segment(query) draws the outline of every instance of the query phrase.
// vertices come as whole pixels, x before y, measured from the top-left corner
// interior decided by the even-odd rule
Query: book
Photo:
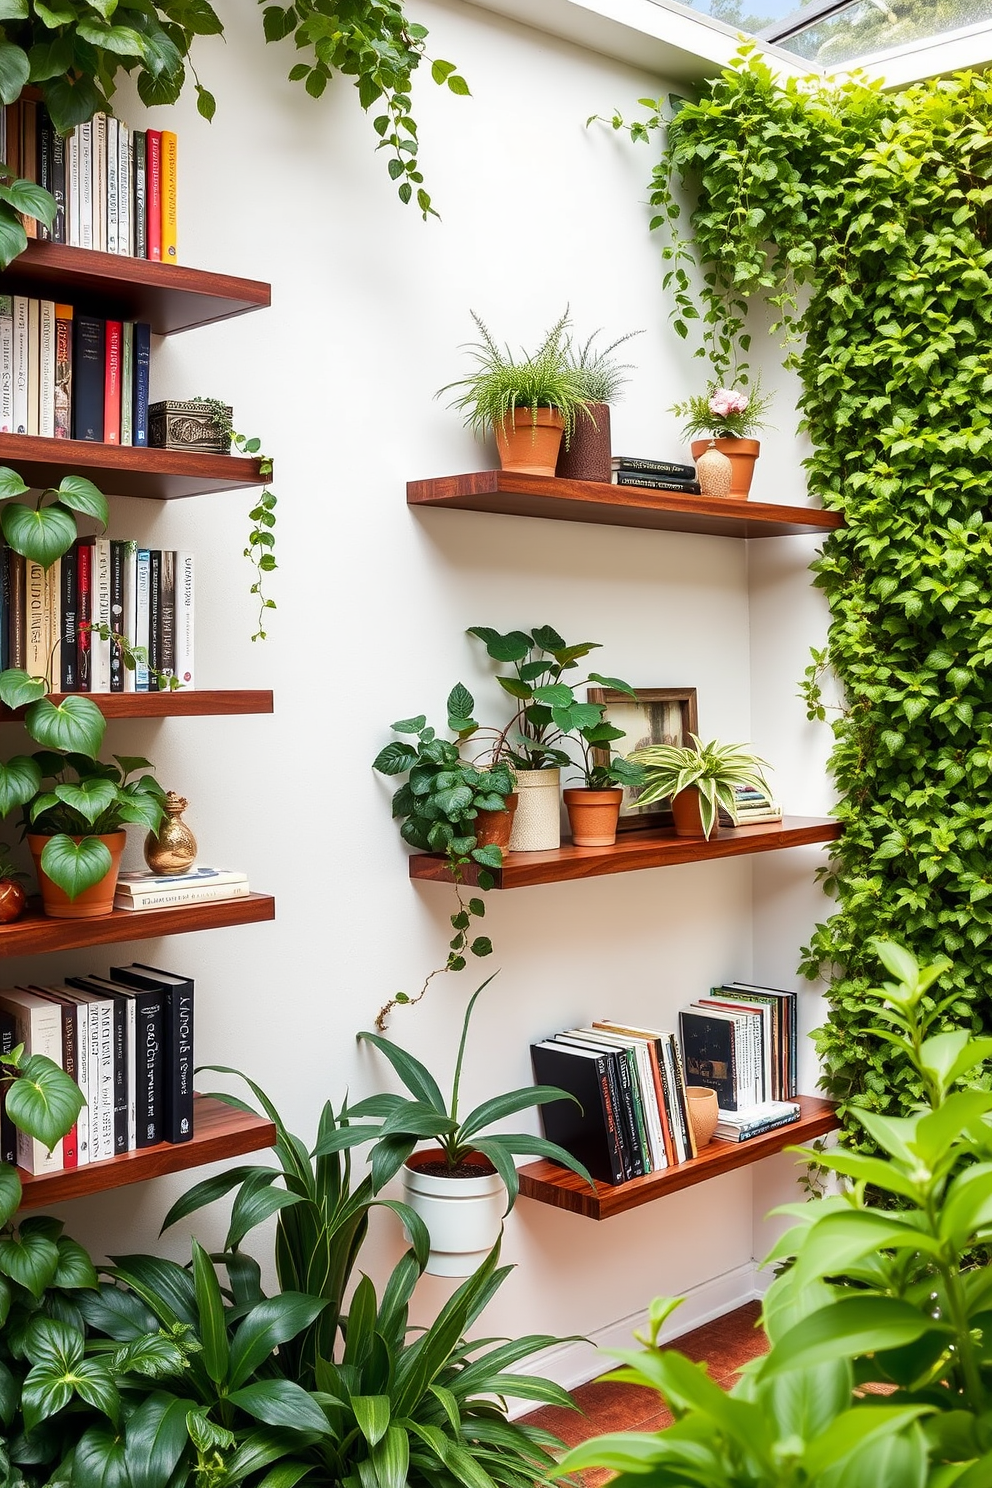
[[[14,432],[13,362],[14,352],[13,296],[8,294],[0,296],[0,432]]]
[[[613,483],[623,486],[634,486],[692,494],[702,494],[698,480],[680,480],[667,476],[656,476],[644,473],[621,470],[613,472]]]
[[[46,573],[43,565],[31,559],[25,559],[25,603],[26,607],[24,668],[31,677],[47,677],[50,646],[49,639],[49,615],[47,603],[47,586]]]
[[[730,1016],[711,1010],[707,1012],[684,1008],[679,1015],[681,1049],[687,1084],[709,1087],[716,1091],[720,1108],[731,1110],[737,1108],[738,1061],[734,1035],[734,1023]]]
[[[73,356],[73,306],[55,303],[55,380],[53,404],[54,438],[72,438],[72,378]]]
[[[540,1107],[541,1122],[546,1139],[555,1142],[584,1164],[593,1178],[610,1185],[622,1183],[625,1176],[615,1114],[612,1107],[607,1070],[609,1055],[605,1050],[564,1044],[553,1038],[531,1045],[531,1057],[536,1083],[556,1086],[569,1092],[576,1099],[554,1101]]]
[[[62,1023],[62,1068],[67,1077],[79,1086],[79,1064],[81,1056],[78,1040],[78,1008],[74,1002],[58,993],[56,989],[30,985],[24,989],[35,992],[58,1007]],[[79,1164],[79,1125],[89,1125],[82,1117],[78,1119],[62,1137],[62,1165],[64,1169],[76,1168]],[[88,1134],[84,1145],[88,1153]]]
[[[52,182],[50,189],[56,204],[56,212],[50,232],[51,240],[64,245],[67,241],[67,204],[68,190],[67,167],[67,150],[68,140],[57,132],[52,125],[46,109],[45,114],[48,127],[51,131]]]
[[[158,549],[149,549],[148,617],[148,652],[149,688],[154,691],[159,690],[157,674],[160,668],[160,651],[161,629],[160,617],[161,599],[161,573],[162,551]]]
[[[132,227],[134,256],[144,259],[148,257],[147,248],[146,150],[146,134],[144,130],[133,130],[131,134],[132,159],[133,197]]]
[[[56,558],[45,571],[45,582],[46,626],[48,641],[48,652],[46,658],[46,677],[51,678],[53,690],[57,686],[61,673],[61,574],[62,558]]]
[[[74,1011],[75,1022],[76,1066],[74,1077],[85,1102],[75,1124],[76,1148],[76,1166],[84,1166],[92,1160],[91,1147],[92,1104],[90,1088],[90,1006],[74,990],[62,985],[40,986],[31,983],[27,989],[54,996],[64,1004],[70,1004]]]
[[[109,627],[111,619],[111,548],[109,539],[97,537],[93,543],[91,579],[90,684],[90,692],[110,692],[110,664],[111,644],[109,639],[104,639],[98,628]]]
[[[12,296],[13,308],[13,327],[12,350],[13,372],[13,419],[14,433],[28,433],[28,392],[29,322],[28,297],[16,294]]]
[[[149,129],[145,131],[146,143],[146,233],[147,259],[160,262],[162,256],[162,172],[161,131]]]
[[[174,666],[175,674],[184,688],[195,688],[194,651],[194,555],[187,551],[177,551],[175,555],[175,655]]]
[[[38,181],[37,157],[38,103],[34,100],[23,97],[19,100],[21,111],[20,163],[19,173],[23,178],[34,182]],[[19,214],[28,238],[37,238],[38,221],[28,213],[23,212]]]
[[[0,671],[5,670],[10,666],[10,573],[8,544],[0,531]]]
[[[105,323],[105,372],[103,442],[120,445],[121,437],[121,396],[122,322],[108,319]]]
[[[167,679],[175,675],[176,639],[175,631],[176,609],[176,587],[175,550],[165,549],[160,554],[159,589],[157,626],[158,630],[157,645],[159,680],[159,690],[168,690]]]
[[[135,671],[135,692],[148,692],[150,687],[150,676],[148,664],[149,627],[150,552],[147,548],[137,547],[135,557],[135,644],[138,654]]]
[[[783,1068],[783,1099],[795,1098],[798,1090],[798,996],[796,992],[735,981],[732,985],[733,989],[743,991],[746,995],[771,997],[777,1000],[780,1006],[780,1020],[784,1045],[782,1060]]]
[[[697,999],[693,1006],[706,1006],[713,1005],[733,1010],[738,1007],[743,1011],[756,1015],[750,1020],[753,1067],[753,1081],[755,1088],[754,1104],[773,1098],[775,1083],[775,1066],[777,1061],[776,1032],[771,1004],[765,1001],[757,1001],[739,993],[725,996],[720,988],[712,988],[709,997]]]
[[[137,894],[114,894],[114,909],[138,911],[169,908],[181,905],[206,902],[217,902],[248,897],[250,890],[248,881],[238,883],[189,885],[172,889],[164,888]]]
[[[120,252],[119,239],[120,198],[119,193],[119,124],[115,117],[107,116],[105,124],[106,136],[106,215],[107,219],[106,242],[106,251],[115,254]]]
[[[24,670],[26,657],[25,558],[8,547],[6,553],[9,598],[8,619],[8,638],[9,666]]]
[[[733,1049],[734,1065],[732,1098],[725,1103],[724,1109],[735,1109],[739,1106],[753,1104],[764,1098],[760,1083],[760,1051],[758,1047],[756,1026],[759,1020],[753,1012],[742,1010],[738,1012],[716,1005],[713,1001],[701,998],[692,1003],[691,1012],[700,1011],[711,1017],[728,1019],[733,1024]]]
[[[58,686],[64,693],[79,691],[78,649],[79,645],[78,618],[78,547],[74,544],[62,556],[60,572],[60,674]]]
[[[133,419],[134,385],[133,350],[134,322],[124,321],[122,325],[121,348],[120,434],[120,445],[130,447],[133,443]]]
[[[104,421],[106,338],[104,323],[100,318],[78,314],[74,317],[75,325],[73,360],[73,389],[72,422],[74,439],[102,442],[104,433]]]
[[[161,1112],[161,1050],[163,999],[159,991],[136,989],[93,972],[83,979],[95,993],[112,997],[123,1009],[126,1043],[125,1058],[127,1114],[127,1151],[154,1144],[148,1134],[159,1132]],[[139,1109],[140,1115],[141,1141],[139,1142]]]
[[[93,119],[77,126],[78,146],[79,213],[79,247],[90,248],[96,247],[94,239],[94,174],[93,151]]]
[[[125,634],[124,605],[124,573],[126,541],[111,539],[110,544],[110,628],[117,635]],[[109,691],[119,693],[124,691],[124,668],[120,643],[112,640],[109,644]]]
[[[579,1032],[594,1039],[598,1038],[615,1045],[625,1052],[631,1077],[631,1090],[637,1134],[644,1172],[659,1171],[667,1166],[648,1052],[644,1041],[612,1029],[593,1024],[583,1027]]]
[[[98,111],[92,117],[92,183],[93,247],[99,251],[107,251],[107,114]]]
[[[78,651],[77,657],[78,691],[92,691],[92,635],[91,631],[92,613],[92,572],[95,537],[79,538],[75,544],[77,559],[77,617]]]
[[[41,346],[40,341],[41,319],[40,301],[34,298],[27,298],[27,395],[26,432],[30,435],[37,435],[40,431],[40,366]]]
[[[615,456],[611,460],[611,468],[615,471],[635,472],[669,477],[686,482],[693,482],[697,479],[695,466],[691,464],[664,461],[647,458]]]
[[[672,1165],[678,1161],[672,1127],[670,1108],[672,1096],[668,1088],[668,1076],[663,1064],[662,1035],[621,1024],[611,1020],[595,1020],[592,1027],[636,1039],[644,1045],[648,1057],[665,1159],[664,1166]]]
[[[65,144],[66,196],[66,242],[71,246],[80,246],[80,190],[79,167],[79,128],[77,127],[66,136]]]
[[[131,206],[132,195],[130,130],[127,125],[119,121],[118,126],[118,254],[133,256],[133,218]]]
[[[25,1055],[45,1055],[58,1065],[62,1065],[62,1021],[60,1009],[48,999],[19,987],[0,990],[0,1007],[10,1012],[14,1019],[16,1044],[23,1044]],[[57,1141],[51,1149],[18,1128],[16,1132],[17,1164],[33,1175],[61,1171],[63,1164],[62,1140]]]
[[[614,1114],[623,1163],[624,1181],[643,1175],[643,1159],[633,1107],[633,1099],[630,1087],[630,1072],[626,1052],[599,1041],[583,1037],[579,1030],[573,1029],[556,1034],[554,1041],[589,1048],[610,1048],[610,1056],[607,1067],[611,1106]]]
[[[114,1156],[114,1139],[113,1115],[114,1103],[113,1014],[110,999],[63,983],[54,990],[74,1000],[85,1017],[87,1044],[82,1044],[80,1062],[80,1069],[85,1063],[87,1083],[87,1132],[89,1161],[100,1161]]]
[[[65,979],[67,986],[95,994],[109,1000],[112,1030],[113,1084],[112,1126],[113,1130],[113,1155],[118,1156],[132,1149],[133,1144],[129,1145],[133,1122],[133,1037],[131,1031],[131,1008],[126,1000],[108,987],[101,986],[97,978],[69,976]]]
[[[725,1141],[739,1142],[798,1121],[801,1114],[799,1102],[776,1101],[770,1100],[734,1111],[718,1110],[718,1119],[714,1135]]]
[[[39,421],[38,432],[42,437],[55,438],[55,394],[57,370],[56,337],[56,307],[53,301],[45,299],[39,302]]]
[[[194,981],[140,962],[124,967],[110,967],[111,979],[133,987],[161,991],[165,1000],[165,1073],[163,1111],[163,1140],[175,1143],[190,1140],[194,1132],[193,1082],[194,1020]]]
[[[123,542],[123,610],[121,626],[121,632],[125,637],[132,651],[136,644],[137,614],[137,544],[132,540]],[[136,692],[136,673],[137,663],[131,667],[125,663],[122,667],[123,677],[123,691],[128,692]]]
[[[163,130],[161,134],[161,260],[173,263],[178,263],[177,234],[177,137],[173,131]]]
[[[17,1130],[6,1108],[6,1093],[9,1085],[4,1082],[0,1096],[0,1161],[16,1165],[17,1159]],[[10,1054],[17,1044],[15,1019],[12,1010],[0,1008],[0,1054]]]
[[[55,135],[50,117],[44,105],[39,105],[37,111],[37,146],[38,166],[37,183],[54,197],[54,178],[53,143]],[[40,240],[53,240],[54,234],[42,221],[37,220],[37,235]]]
[[[134,446],[147,447],[149,424],[148,414],[150,381],[150,324],[135,321],[133,331],[133,381],[132,404],[132,437]]]
[[[670,1077],[670,1085],[673,1095],[673,1109],[676,1119],[674,1134],[677,1149],[684,1151],[686,1157],[696,1157],[698,1152],[694,1128],[690,1118],[684,1073],[678,1040],[673,1032],[669,1032],[663,1041],[664,1062]]]
[[[196,864],[185,872],[177,874],[156,874],[150,870],[131,870],[119,873],[117,888],[118,893],[139,894],[143,892],[188,885],[246,883],[247,875],[244,871],[218,868]]]

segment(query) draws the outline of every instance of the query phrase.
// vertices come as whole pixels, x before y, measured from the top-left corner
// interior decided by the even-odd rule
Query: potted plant
[[[441,388],[436,396],[454,390],[460,390],[449,406],[463,412],[466,425],[481,437],[494,433],[502,469],[553,477],[562,438],[567,448],[575,428],[577,416],[586,409],[587,400],[581,375],[566,353],[566,334],[569,321],[567,310],[548,331],[536,351],[515,357],[508,346],[499,347],[479,315],[470,312],[483,339],[467,348],[478,364],[474,372]]]
[[[646,784],[638,796],[639,803],[647,805],[670,797],[677,835],[708,839],[716,824],[721,803],[736,822],[735,787],[748,787],[770,792],[761,769],[768,763],[755,754],[749,744],[720,744],[715,740],[703,744],[697,735],[691,733],[692,747],[658,744],[635,751],[628,758],[645,769]]]
[[[705,494],[717,494],[705,491],[705,468],[700,469],[700,461],[706,451],[714,449],[731,460],[729,487],[719,493],[746,499],[750,489],[755,462],[760,452],[760,442],[752,436],[766,426],[764,416],[771,399],[762,393],[759,378],[750,389],[726,387],[711,381],[706,392],[673,405],[670,411],[684,420],[683,437],[691,443],[690,447]],[[705,434],[707,438],[692,438]]]
[[[541,1156],[563,1164],[594,1186],[585,1166],[561,1147],[543,1137],[522,1133],[490,1132],[492,1125],[515,1113],[556,1100],[575,1098],[558,1087],[532,1085],[489,1098],[460,1118],[459,1089],[470,1019],[480,994],[492,980],[492,976],[477,989],[467,1005],[456,1058],[450,1099],[446,1101],[431,1072],[419,1061],[387,1039],[367,1031],[357,1035],[383,1052],[411,1096],[380,1094],[352,1106],[348,1117],[358,1123],[365,1117],[381,1118],[380,1126],[354,1126],[375,1143],[370,1153],[372,1186],[377,1193],[402,1167],[408,1205],[421,1217],[430,1235],[431,1253],[426,1268],[432,1275],[465,1276],[477,1268],[498,1240],[503,1218],[512,1207],[519,1190],[514,1155]],[[437,1144],[415,1153],[419,1141],[432,1138]]]
[[[628,332],[601,349],[593,344],[602,332],[598,329],[578,348],[568,338],[565,348],[567,360],[579,375],[587,404],[579,415],[570,441],[559,453],[555,474],[560,478],[608,482],[612,481],[612,458],[610,405],[617,401],[621,388],[628,380],[624,374],[631,369],[630,364],[619,364],[613,354],[619,346],[641,332]]]
[[[583,682],[563,680],[598,643],[587,642],[569,646],[551,626],[534,627],[531,632],[515,631],[503,634],[489,627],[475,626],[468,631],[483,641],[492,660],[512,665],[513,676],[497,676],[501,688],[517,701],[517,710],[503,730],[479,731],[493,734],[491,758],[508,760],[515,773],[519,802],[510,841],[513,851],[551,850],[560,846],[560,803],[561,767],[572,763],[571,757],[562,746],[567,737],[586,727],[593,728],[603,722],[603,706],[576,698],[576,688],[593,682],[634,695],[627,683],[591,672]]]
[[[615,843],[624,787],[638,787],[644,784],[646,777],[643,766],[610,752],[611,743],[625,734],[604,719],[605,705],[601,705],[599,722],[581,727],[576,732],[581,751],[580,775],[583,785],[564,789],[563,796],[569,819],[572,841],[576,846],[609,846]],[[606,750],[609,762],[596,761],[594,752]]]

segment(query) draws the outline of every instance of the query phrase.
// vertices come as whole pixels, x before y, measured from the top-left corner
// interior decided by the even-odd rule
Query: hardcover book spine
[[[194,1013],[192,984],[170,989],[167,1002],[169,1031],[164,1139],[173,1143],[191,1140],[193,1133],[193,1059]]]
[[[44,566],[34,560],[25,559],[26,640],[25,670],[33,677],[47,677],[48,646],[47,583]]]
[[[192,552],[180,551],[175,554],[175,585],[176,589],[175,612],[175,674],[186,689],[195,689],[194,658],[194,560]]]
[[[62,1023],[62,1068],[67,1077],[78,1085],[78,1069],[80,1053],[77,1042],[77,1007],[69,1001],[60,1001],[58,1005]],[[78,1167],[78,1120],[63,1137],[63,1167],[67,1169]]]
[[[6,1085],[0,1097],[0,1161],[11,1164],[17,1164],[17,1129],[6,1108]],[[15,1018],[8,1009],[0,1009],[0,1054],[10,1054],[17,1043]]]
[[[37,113],[38,151],[38,170],[37,181],[40,186],[54,196],[53,127],[47,111],[43,106],[39,106]],[[53,236],[52,232],[42,221],[37,220],[37,235],[40,240],[50,240]]]
[[[9,578],[10,605],[8,621],[9,639],[9,666],[19,669],[25,669],[26,647],[25,558],[8,547],[6,554]]]
[[[667,1041],[667,1045],[674,1077],[673,1083],[676,1097],[676,1112],[687,1156],[696,1157],[698,1152],[695,1136],[689,1116],[685,1076],[680,1045],[674,1035],[670,1035]]]
[[[132,163],[133,193],[132,216],[133,223],[134,257],[148,259],[147,242],[147,210],[146,137],[145,130],[134,130],[132,134]]]
[[[801,1118],[798,1112],[736,1128],[736,1133],[732,1135],[728,1134],[720,1139],[735,1141],[744,1141],[782,1127],[796,1123]]]
[[[92,118],[93,220],[93,247],[100,251],[107,251],[107,114],[98,111]]]
[[[94,248],[94,165],[93,142],[93,119],[77,126],[78,141],[79,221],[80,247]]]
[[[137,992],[135,998],[137,1041],[137,1112],[136,1145],[139,1149],[157,1144],[163,1140],[163,1080],[165,1000],[161,993]]]
[[[161,130],[146,130],[146,228],[147,256],[149,260],[160,261],[162,257],[162,209]]]
[[[28,432],[28,361],[29,313],[27,296],[13,295],[13,410],[14,432],[24,434]]]
[[[121,388],[122,322],[108,319],[105,324],[106,349],[105,356],[104,413],[103,442],[119,445],[121,441]]]
[[[57,370],[56,327],[56,307],[54,301],[42,300],[40,306],[39,342],[40,356],[39,379],[39,435],[54,439],[56,430],[55,419],[55,397]]]
[[[149,439],[148,428],[148,416],[150,381],[150,327],[147,323],[135,322],[133,333],[133,442],[135,446],[147,447]]]
[[[118,126],[118,209],[119,213],[118,234],[118,251],[120,255],[132,256],[134,235],[132,209],[131,154],[130,129],[121,121]]]
[[[21,111],[21,154],[19,174],[25,179],[34,182],[38,182],[38,165],[37,102],[23,97],[19,100]],[[38,221],[27,213],[19,213],[27,238],[36,238],[38,234]]]
[[[131,446],[133,442],[133,411],[134,389],[133,346],[134,323],[126,320],[122,325],[121,352],[121,417],[120,442],[122,446]]]
[[[51,240],[64,245],[67,240],[67,196],[68,192],[67,171],[67,139],[62,136],[52,127],[49,118],[48,122],[51,129],[52,151],[52,182],[51,191],[56,203],[56,211],[51,232]]]
[[[82,1166],[91,1161],[91,1117],[89,1004],[82,1002],[76,1005],[78,1082],[85,1104],[77,1121],[77,1165]]]
[[[139,654],[135,672],[135,692],[148,692],[150,687],[150,677],[148,664],[149,636],[150,564],[150,550],[138,547],[136,554],[136,572],[135,579],[136,595],[135,644]]]
[[[85,315],[76,315],[75,320],[75,335],[73,381],[73,437],[78,440],[102,442],[104,428],[105,354],[106,341],[104,323],[101,319]]]
[[[110,692],[110,641],[98,633],[98,627],[110,625],[111,616],[110,603],[110,540],[98,537],[94,543],[91,588],[92,623],[90,656],[91,668],[91,691],[95,693]]]
[[[126,543],[121,540],[110,540],[110,627],[114,634],[124,634],[124,564]],[[116,641],[111,641],[109,647],[110,682],[109,691],[116,693],[124,692],[124,668],[120,644]]]
[[[621,470],[614,473],[614,483],[623,486],[632,486],[693,494],[702,494],[698,480],[684,481],[666,477],[630,472]]]
[[[78,654],[79,637],[78,628],[78,549],[75,544],[62,555],[61,566],[61,665],[60,688],[64,693],[79,691]]]
[[[47,568],[45,576],[46,624],[47,655],[45,676],[53,679],[53,687],[57,685],[61,672],[61,637],[62,617],[61,594],[61,574],[62,560],[58,558]]]
[[[54,401],[54,438],[72,438],[72,377],[73,355],[73,306],[64,304],[55,304],[55,378]]]
[[[109,115],[105,122],[107,162],[106,170],[107,224],[106,251],[117,255],[120,251],[119,244],[119,131],[117,119]]]
[[[136,646],[137,622],[137,544],[133,541],[129,540],[124,543],[123,568],[123,613],[121,629],[132,652]],[[123,670],[124,692],[136,692],[136,667],[124,665]]]
[[[67,241],[70,246],[76,247],[81,246],[80,221],[79,129],[77,126],[66,138]]]
[[[27,434],[38,435],[40,427],[40,324],[41,320],[40,303],[37,299],[29,298],[27,302],[28,317],[27,364]]]
[[[6,670],[11,664],[10,659],[10,574],[8,545],[0,532],[0,671]]]
[[[161,207],[162,211],[161,256],[163,262],[178,263],[177,234],[177,137],[173,131],[161,131]]]
[[[619,1053],[619,1070],[633,1157],[632,1177],[642,1176],[650,1170],[646,1138],[641,1111],[635,1058],[632,1051],[623,1048]]]
[[[136,893],[116,893],[114,899],[114,907],[121,910],[138,911],[166,908],[187,904],[224,901],[248,897],[250,890],[249,883],[191,885],[172,889],[149,890]]]
[[[5,433],[14,432],[13,397],[13,297],[9,295],[0,295],[0,431]]]
[[[94,1156],[101,1160],[115,1155],[115,1070],[114,1003],[110,997],[97,1001],[98,1076],[99,1086],[97,1102],[98,1115],[97,1146]]]
[[[670,477],[681,481],[692,482],[696,480],[695,466],[683,463],[659,461],[632,457],[618,457],[612,462],[614,469],[627,472],[636,472]]]
[[[623,1177],[625,1181],[634,1176],[633,1157],[630,1134],[620,1073],[618,1067],[620,1062],[616,1051],[612,1050],[607,1056],[607,1074],[609,1090],[609,1102],[613,1115],[617,1140],[619,1144],[623,1167]]]
[[[150,689],[154,691],[159,690],[157,674],[160,670],[161,612],[161,584],[162,550],[150,550],[149,565],[149,642],[148,646],[150,681]]]
[[[92,636],[91,632],[92,612],[92,567],[94,538],[77,540],[77,609],[78,649],[77,662],[78,690],[85,692],[92,691]]]

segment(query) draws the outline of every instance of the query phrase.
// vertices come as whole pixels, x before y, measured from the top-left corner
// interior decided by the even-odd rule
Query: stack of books
[[[607,1019],[583,1027],[570,1029],[531,1046],[533,1069],[537,1083],[559,1086],[574,1095],[578,1101],[556,1101],[540,1107],[545,1135],[583,1162],[594,1178],[611,1185],[667,1168],[697,1154],[689,1117],[679,1048],[673,1032],[630,1027]]]
[[[801,1113],[798,1101],[777,1101],[771,1100],[733,1112],[719,1110],[717,1123],[713,1133],[717,1138],[732,1142],[741,1142],[798,1121]]]
[[[730,827],[780,821],[783,815],[782,806],[766,793],[758,789],[747,787],[743,787],[735,789],[735,812],[733,817],[721,804],[719,811],[719,825]]]
[[[196,865],[183,874],[157,875],[149,871],[124,872],[119,875],[114,901],[114,908],[128,910],[147,910],[246,897],[250,893],[247,875],[243,872]]]
[[[78,539],[69,550],[46,569],[0,542],[0,668],[21,668],[33,676],[50,677],[54,692],[143,692],[160,690],[156,678],[177,677],[184,688],[194,687],[194,561],[191,552],[142,548],[135,541],[88,537]],[[104,625],[144,652],[147,660],[131,670],[124,665],[119,645],[96,634],[92,628]]]
[[[63,984],[20,986],[0,991],[0,1051],[23,1043],[25,1054],[45,1054],[78,1084],[86,1102],[72,1130],[51,1149],[16,1128],[4,1109],[0,1111],[0,1156],[35,1175],[73,1168],[164,1142],[185,1142],[193,1137],[193,982],[190,978],[139,963],[111,969],[110,978],[94,975],[67,977]]]
[[[700,487],[694,466],[690,465],[647,458],[616,456],[611,461],[613,483],[695,494],[700,494]]]
[[[149,445],[150,327],[148,323],[105,319],[75,312],[72,305],[16,295],[0,295],[0,431],[129,446]]]
[[[797,993],[738,982],[711,989],[709,996],[700,997],[679,1013],[683,1063],[688,1083],[716,1090],[720,1112],[735,1112],[770,1101],[793,1101],[797,1093]]]
[[[41,184],[56,199],[57,211],[51,230],[27,216],[23,222],[28,235],[59,243],[145,259],[177,263],[177,137],[173,131],[132,130],[120,120],[101,112],[63,138],[55,131],[43,102],[22,98],[0,110],[0,152],[4,161],[22,178]]]

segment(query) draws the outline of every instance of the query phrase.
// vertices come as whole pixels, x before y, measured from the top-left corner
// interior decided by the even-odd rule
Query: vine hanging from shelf
[[[191,401],[203,404],[210,412],[224,442],[228,441],[240,454],[257,458],[265,484],[248,515],[251,526],[243,556],[249,559],[256,569],[256,577],[250,589],[258,604],[257,628],[251,638],[253,642],[268,638],[264,627],[266,611],[277,609],[276,603],[264,591],[265,577],[277,568],[275,553],[276,497],[269,487],[273,466],[271,457],[260,454],[261,442],[257,437],[250,437],[234,431],[228,405],[217,399],[198,396]]]

